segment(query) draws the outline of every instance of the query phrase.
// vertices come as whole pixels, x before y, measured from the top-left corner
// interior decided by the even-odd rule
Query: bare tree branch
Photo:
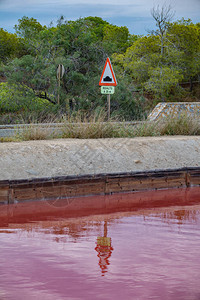
[[[167,23],[171,21],[173,18],[175,14],[175,13],[172,9],[171,5],[162,4],[164,5],[160,7],[158,4],[157,7],[153,7],[152,11],[151,9],[151,14],[155,21],[156,21],[156,25],[159,29],[160,34],[163,35],[165,32],[167,28]]]
[[[47,100],[53,104],[55,104],[57,103],[48,97],[46,91],[43,95],[43,93],[35,93],[36,96],[42,99],[46,99]]]
[[[165,54],[164,53],[164,40],[166,32],[168,27],[168,23],[172,20],[175,14],[175,13],[172,9],[171,5],[162,4],[164,5],[160,7],[159,5],[158,5],[151,10],[151,14],[155,21],[156,21],[156,25],[158,28],[157,30],[152,32],[152,33],[160,36],[161,42],[161,55]]]

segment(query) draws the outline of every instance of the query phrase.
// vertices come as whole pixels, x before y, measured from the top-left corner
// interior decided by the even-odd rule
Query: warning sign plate
[[[101,94],[114,94],[115,88],[114,86],[101,86]]]
[[[107,58],[102,74],[100,79],[99,84],[101,86],[117,86],[117,83],[115,75],[112,67],[111,62],[109,58]]]

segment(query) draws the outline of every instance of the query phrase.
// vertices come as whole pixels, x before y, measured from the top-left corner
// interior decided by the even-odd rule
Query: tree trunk
[[[190,92],[192,92],[193,88],[193,81],[191,77],[190,79]]]

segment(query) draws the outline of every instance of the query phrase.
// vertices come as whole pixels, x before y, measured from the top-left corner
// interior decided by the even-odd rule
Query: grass
[[[184,114],[180,115],[179,117],[167,118],[161,121],[153,122],[141,122],[134,126],[132,125],[128,125],[124,122],[118,123],[116,118],[106,121],[106,115],[103,113],[99,113],[101,114],[88,116],[79,114],[63,120],[64,126],[57,131],[52,131],[49,124],[45,127],[36,126],[32,124],[26,127],[22,130],[17,131],[17,133],[14,137],[0,138],[1,142],[17,141],[40,140],[59,138],[74,138],[85,139],[108,138],[125,138],[143,137],[152,136],[175,135],[200,135],[200,124],[199,117],[190,117]]]
[[[81,114],[81,113],[64,120],[64,126],[62,136],[64,138],[79,138],[86,139],[91,138],[89,139],[98,138],[105,138],[120,137],[121,133],[119,127],[116,123],[118,119],[111,119],[108,121],[106,121],[107,117],[105,113],[103,112],[98,113],[100,114],[88,115],[90,116],[84,115]]]
[[[187,114],[183,113],[178,117],[170,117],[164,122],[160,122],[159,126],[160,128],[160,134],[163,135],[200,135],[200,121],[199,116],[188,116]]]
[[[52,139],[53,137],[53,136],[50,132],[49,128],[47,128],[35,127],[34,124],[32,124],[28,127],[25,127],[23,130],[18,132],[16,136],[19,140],[27,141],[30,140],[41,140]]]
[[[10,124],[24,124],[47,123],[51,120],[53,122],[60,122],[62,118],[62,114],[60,113],[55,114],[44,111],[42,112],[36,112],[30,111],[32,112],[26,111],[20,111],[18,112],[12,112],[4,113],[0,113],[0,125]]]

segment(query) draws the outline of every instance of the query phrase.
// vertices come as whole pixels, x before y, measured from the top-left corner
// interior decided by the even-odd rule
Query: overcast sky
[[[80,17],[95,16],[100,17],[114,25],[123,26],[127,26],[131,34],[147,34],[147,30],[155,29],[155,23],[151,15],[151,9],[159,4],[161,7],[163,3],[170,4],[175,12],[174,21],[182,18],[183,17],[186,19],[190,18],[195,23],[200,21],[200,0],[172,0],[168,1],[160,0],[162,1],[154,0],[100,0],[96,1],[94,0],[0,0],[0,27],[10,32],[14,32],[13,26],[18,23],[18,19],[22,18],[23,16],[34,17],[43,25],[49,25],[52,20],[56,26],[56,20],[62,15],[68,20],[75,20]]]

